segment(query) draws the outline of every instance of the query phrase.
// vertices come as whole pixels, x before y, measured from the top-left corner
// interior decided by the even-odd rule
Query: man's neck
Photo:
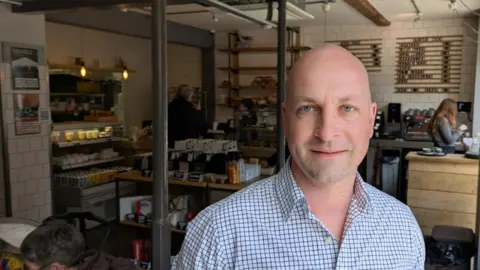
[[[338,208],[348,207],[352,198],[355,184],[356,172],[348,175],[344,178],[334,183],[328,184],[316,183],[307,177],[292,158],[291,167],[292,173],[297,184],[304,194],[310,207],[318,209],[320,208],[332,210]]]

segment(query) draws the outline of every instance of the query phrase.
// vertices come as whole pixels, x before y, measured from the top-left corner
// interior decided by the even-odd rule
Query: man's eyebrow
[[[312,103],[316,103],[317,101],[313,98],[305,96],[295,96],[294,99],[295,102],[303,102]]]
[[[361,96],[359,95],[347,95],[336,99],[340,102],[338,103],[345,103],[350,102],[353,100],[357,100],[361,98]],[[317,103],[319,102],[315,99],[310,97],[304,96],[295,96],[294,99],[297,102]]]

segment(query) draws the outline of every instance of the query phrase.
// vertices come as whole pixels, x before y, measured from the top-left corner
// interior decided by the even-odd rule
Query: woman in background
[[[456,124],[457,104],[454,100],[450,99],[444,99],[440,104],[435,113],[429,124],[428,130],[432,137],[435,147],[441,147],[444,153],[455,153],[455,144],[458,139],[468,128],[464,125],[460,125],[457,129]]]

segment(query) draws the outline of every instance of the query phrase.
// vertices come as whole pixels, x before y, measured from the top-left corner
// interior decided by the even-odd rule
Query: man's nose
[[[325,109],[317,115],[316,124],[314,132],[314,136],[322,141],[327,142],[332,140],[338,135],[339,125],[339,121],[338,117],[337,112],[332,109]]]

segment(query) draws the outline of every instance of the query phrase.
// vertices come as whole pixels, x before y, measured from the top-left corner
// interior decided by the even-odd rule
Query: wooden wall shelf
[[[425,91],[428,93],[457,93],[459,89],[449,90],[438,85],[460,85],[461,81],[462,54],[452,54],[451,51],[462,51],[456,48],[462,47],[463,40],[462,36],[432,36],[428,37],[409,37],[397,38],[396,59],[396,76],[395,85],[409,85],[405,88],[398,88],[395,93],[425,93],[421,91],[412,91],[415,89],[437,89],[440,91]],[[418,87],[413,86],[418,84]]]
[[[327,41],[327,43],[332,43],[341,46],[347,50],[360,60],[364,65],[368,72],[381,72],[382,62],[382,56],[381,58],[382,50],[382,39],[363,39],[361,40],[335,40]]]
[[[447,87],[443,86],[433,87],[423,87],[410,86],[406,87],[395,87],[395,93],[408,94],[434,94],[443,93],[458,94],[459,92],[459,88],[457,87]]]
[[[228,52],[232,53],[249,52],[277,52],[277,47],[252,47],[248,48],[233,48],[231,49],[225,48],[220,49],[217,51],[229,53]],[[288,53],[289,52],[294,52],[307,51],[311,49],[311,47],[306,46],[302,46],[300,47],[293,47],[287,48]]]
[[[226,71],[236,72],[243,71],[276,71],[278,67],[274,66],[253,66],[251,67],[240,67],[236,68],[222,67],[218,68],[219,70]],[[290,69],[290,67],[287,67],[287,69]]]
[[[84,67],[88,70],[86,71],[101,72],[123,73],[123,68],[107,67],[96,67],[86,66]],[[49,69],[59,69],[76,70],[80,70],[81,66],[79,65],[65,64],[49,63],[48,65]],[[128,69],[129,74],[130,73],[135,73],[136,71],[132,69]]]

